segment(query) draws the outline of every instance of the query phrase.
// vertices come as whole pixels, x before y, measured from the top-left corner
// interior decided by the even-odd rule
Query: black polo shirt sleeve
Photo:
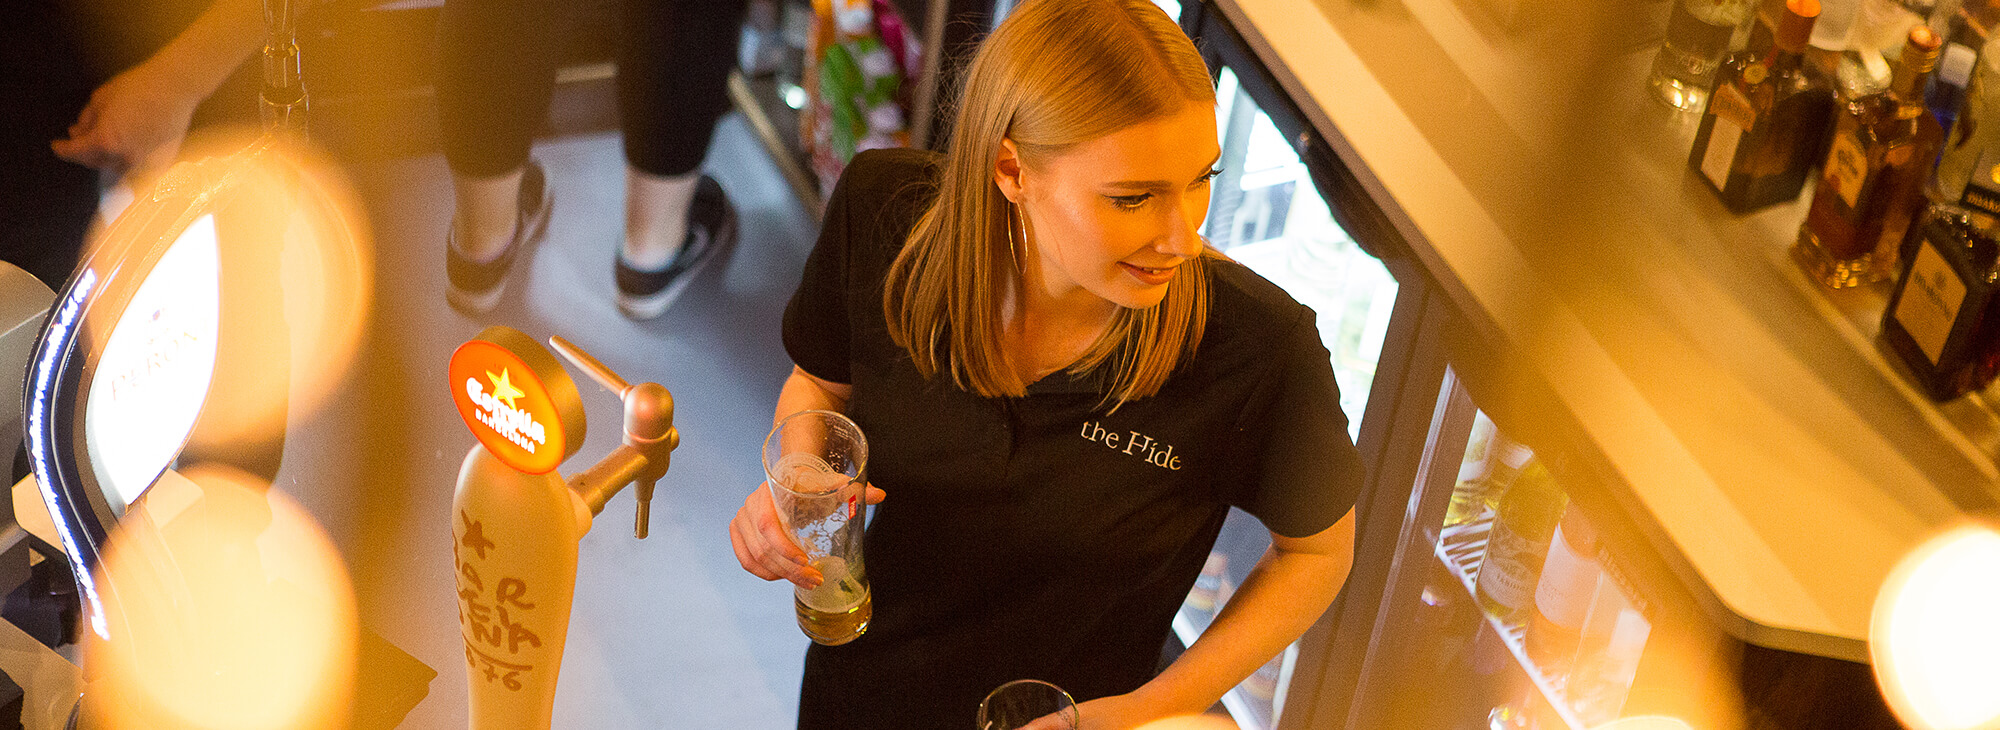
[[[1248,446],[1243,472],[1224,486],[1230,504],[1254,515],[1272,532],[1291,537],[1306,537],[1328,528],[1354,506],[1364,477],[1359,453],[1348,434],[1348,421],[1342,409],[1328,351],[1320,340],[1313,313],[1305,307],[1279,340],[1268,367],[1253,391],[1236,429],[1240,442]]]
[[[808,373],[825,381],[852,384],[856,334],[881,334],[882,278],[934,193],[935,153],[901,148],[862,151],[849,162],[827,201],[821,231],[804,267],[802,278],[784,313],[781,339],[795,364]]]
[[[798,367],[817,378],[835,383],[851,383],[850,362],[850,325],[847,302],[851,288],[848,279],[853,233],[849,224],[856,188],[864,188],[871,171],[864,157],[857,157],[837,182],[833,193],[827,201],[820,233],[804,267],[802,278],[784,312],[782,338],[786,351]]]

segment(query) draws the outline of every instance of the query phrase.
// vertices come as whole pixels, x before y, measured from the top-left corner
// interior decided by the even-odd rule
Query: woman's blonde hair
[[[1132,125],[1174,114],[1192,104],[1214,106],[1214,90],[1207,66],[1184,32],[1149,0],[1027,0],[982,43],[964,76],[952,133],[938,177],[936,199],[915,224],[907,242],[887,273],[883,309],[893,341],[911,354],[916,368],[927,378],[947,369],[957,386],[986,397],[1019,397],[1028,386],[1003,358],[1003,294],[1018,269],[1010,239],[1009,202],[992,179],[1003,139],[1012,139],[1027,165]],[[1179,265],[1161,304],[1144,309],[1120,308],[1109,327],[1069,370],[1080,375],[1105,365],[1108,406],[1156,394],[1184,357],[1192,356],[1203,334],[1207,307],[1206,255]]]

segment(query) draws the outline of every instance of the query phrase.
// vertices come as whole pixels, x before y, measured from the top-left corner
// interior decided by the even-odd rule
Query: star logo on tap
[[[485,372],[493,387],[492,397],[505,402],[508,408],[516,409],[515,398],[525,397],[525,393],[511,384],[508,370],[504,368],[497,376],[490,371]]]

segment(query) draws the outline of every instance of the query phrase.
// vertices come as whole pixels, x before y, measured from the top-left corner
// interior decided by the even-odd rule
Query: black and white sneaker
[[[735,213],[719,183],[704,174],[699,180],[691,200],[688,213],[687,234],[682,246],[666,268],[656,271],[645,271],[630,266],[624,259],[621,252],[614,256],[618,308],[623,315],[634,320],[652,319],[664,313],[693,279],[711,263],[724,257],[735,243],[737,232]]]
[[[516,224],[513,236],[500,256],[490,262],[476,262],[466,257],[455,243],[455,222],[447,232],[446,263],[448,278],[447,301],[451,306],[468,315],[484,314],[495,308],[501,299],[514,261],[526,255],[525,250],[540,242],[545,235],[552,207],[552,195],[548,188],[543,170],[537,161],[529,160],[523,174],[518,202]]]

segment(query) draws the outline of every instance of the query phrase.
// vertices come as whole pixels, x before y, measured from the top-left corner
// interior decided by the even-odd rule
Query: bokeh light
[[[2000,533],[1983,524],[1966,524],[1932,538],[1902,560],[1881,589],[1874,608],[1870,646],[1875,675],[1892,709],[1904,723],[1921,730],[1981,730],[2000,727],[2000,622],[1994,619],[2000,615]]]
[[[184,476],[171,470],[129,511],[112,535],[99,571],[112,638],[87,637],[84,664],[100,677],[84,695],[93,726],[124,730],[328,730],[347,727],[355,680],[358,628],[354,598],[344,564],[327,536],[297,503],[241,471],[203,466]]]

